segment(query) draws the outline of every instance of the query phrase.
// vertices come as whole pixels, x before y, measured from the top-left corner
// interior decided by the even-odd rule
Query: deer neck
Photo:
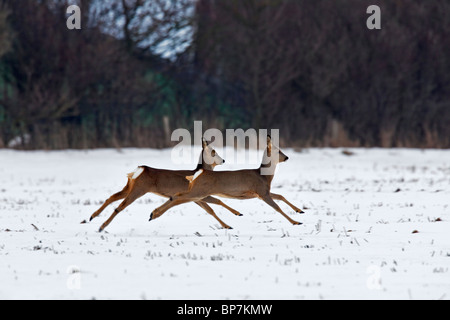
[[[214,165],[207,164],[204,160],[202,155],[204,154],[202,153],[201,152],[200,156],[197,167],[196,167],[195,171],[198,171],[202,169],[205,170],[214,171]]]
[[[262,163],[259,169],[259,174],[268,181],[269,185],[270,185],[274,177],[275,171],[278,164],[273,165],[272,166],[270,161],[264,161],[264,160],[268,160],[266,156],[262,162]]]
[[[199,164],[196,169],[195,171],[197,171],[201,169],[209,171],[214,171],[214,166],[205,164],[203,165]]]
[[[271,168],[266,167],[262,167],[259,169],[259,173],[261,176],[262,177],[267,180],[269,185],[270,185],[274,177],[275,170]]]

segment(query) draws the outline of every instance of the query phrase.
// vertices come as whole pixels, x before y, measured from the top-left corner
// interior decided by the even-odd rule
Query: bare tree
[[[140,0],[107,0],[96,3],[96,11],[108,14],[101,14],[105,32],[124,39],[128,49],[133,50],[139,49],[145,51],[149,50],[156,53],[175,54],[185,49],[190,43],[190,39],[193,11],[195,0],[154,0],[150,1]]]
[[[6,53],[10,50],[11,46],[12,36],[12,31],[9,26],[7,20],[10,14],[10,10],[9,9],[5,3],[0,3],[0,58]]]
[[[197,45],[201,59],[207,62],[207,67],[218,75],[224,75],[230,81],[235,81],[242,84],[248,95],[248,112],[252,114],[253,121],[251,125],[258,127],[274,125],[275,121],[287,102],[286,93],[293,81],[299,78],[305,70],[305,61],[310,60],[323,45],[324,37],[315,37],[315,46],[309,46],[308,38],[318,34],[310,35],[304,31],[305,25],[303,18],[307,10],[304,3],[287,0],[261,0],[238,1],[229,1],[201,2],[198,7],[199,13],[208,12],[207,16],[202,19],[210,19],[200,23],[205,24],[204,33],[197,36]]]

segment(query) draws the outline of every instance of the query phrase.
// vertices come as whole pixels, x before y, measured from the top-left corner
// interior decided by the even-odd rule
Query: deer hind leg
[[[206,202],[212,204],[219,205],[225,208],[237,216],[243,216],[241,213],[228,206],[220,200],[216,198],[209,196],[201,200],[204,202]]]
[[[280,207],[275,203],[270,194],[267,194],[263,196],[259,196],[261,197],[259,198],[268,204],[273,208],[284,216],[288,221],[294,225],[299,225],[303,224],[292,219],[286,214],[282,211]]]
[[[123,189],[123,190],[113,195],[105,201],[103,205],[94,213],[91,216],[89,221],[90,221],[100,215],[103,210],[112,203],[119,200],[126,198],[130,191],[130,180],[128,180],[127,184]]]
[[[101,227],[100,226],[99,232],[103,231],[111,222],[117,215],[136,200],[145,194],[146,192],[137,191],[137,189],[133,189],[126,197],[124,201],[115,209],[113,214],[111,215],[109,219],[105,221]]]
[[[198,201],[200,202],[195,202],[195,203],[206,211],[207,211],[207,213],[214,217],[221,225],[224,229],[232,229],[232,227],[231,227],[226,224],[217,216],[213,210],[209,205],[202,201]]]
[[[270,196],[275,200],[279,200],[284,202],[288,205],[295,211],[298,213],[303,213],[305,212],[295,206],[287,200],[286,199],[284,196],[277,194],[271,193]]]

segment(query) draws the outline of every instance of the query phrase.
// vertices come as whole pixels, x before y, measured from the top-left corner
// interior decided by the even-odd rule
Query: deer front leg
[[[288,221],[294,225],[300,225],[303,224],[292,219],[286,214],[281,210],[281,209],[274,201],[271,197],[271,196],[269,193],[262,196],[259,196],[259,198],[268,204],[273,208],[284,216]]]
[[[202,201],[198,201],[200,202],[194,202],[206,211],[216,219],[221,225],[224,229],[232,229],[232,227],[231,227],[226,224],[217,216],[213,210],[209,205]]]
[[[284,196],[278,194],[270,193],[271,197],[275,200],[279,200],[284,202],[288,205],[295,211],[298,213],[303,213],[305,212],[295,206],[286,199],[285,198]]]
[[[155,220],[161,216],[167,211],[171,208],[178,205],[192,201],[191,199],[175,199],[173,200],[171,199],[167,201],[163,205],[157,208],[151,213],[149,221]],[[205,203],[200,201],[196,202],[194,202],[206,211],[207,213],[211,215],[220,223],[223,228],[228,229],[232,229],[231,227],[226,224],[219,218],[218,217],[212,209],[210,206]]]
[[[167,211],[171,208],[178,205],[192,201],[194,200],[190,199],[184,199],[170,198],[169,200],[164,203],[164,204],[157,208],[151,213],[149,221],[151,221],[158,218]]]
[[[225,208],[237,216],[243,216],[241,213],[228,206],[220,200],[211,196],[209,196],[207,197],[202,199],[203,202],[207,202],[207,203],[219,205]]]

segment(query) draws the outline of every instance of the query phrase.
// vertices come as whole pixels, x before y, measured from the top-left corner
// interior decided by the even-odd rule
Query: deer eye
[[[216,155],[216,153],[214,149],[211,153],[211,154],[214,158]]]

